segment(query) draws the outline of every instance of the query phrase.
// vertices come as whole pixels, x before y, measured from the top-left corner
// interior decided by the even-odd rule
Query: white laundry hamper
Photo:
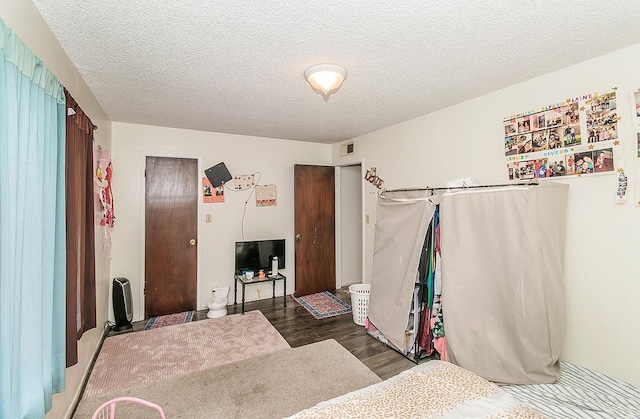
[[[358,325],[364,326],[366,321],[368,310],[369,299],[371,284],[354,284],[349,286],[349,291],[351,298],[353,321]]]

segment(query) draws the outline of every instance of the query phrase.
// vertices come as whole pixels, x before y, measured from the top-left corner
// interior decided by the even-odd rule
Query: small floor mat
[[[152,317],[145,326],[144,330],[146,330],[184,323],[189,323],[192,319],[194,314],[193,310],[184,312]]]
[[[351,313],[352,311],[351,306],[327,291],[322,291],[324,292],[298,297],[294,295],[292,296],[295,301],[301,305],[316,319],[320,319]]]

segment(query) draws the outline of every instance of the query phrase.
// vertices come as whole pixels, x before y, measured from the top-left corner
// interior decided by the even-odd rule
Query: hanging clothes
[[[419,269],[419,284],[420,290],[419,294],[420,308],[420,329],[418,332],[418,340],[419,348],[428,356],[433,353],[432,339],[431,334],[430,327],[428,326],[430,314],[430,309],[432,297],[432,260],[431,255],[433,251],[432,230],[433,232],[433,218],[425,237]]]
[[[435,257],[434,284],[434,296],[433,305],[431,313],[430,326],[433,339],[433,345],[435,349],[439,354],[441,360],[447,360],[446,347],[446,342],[444,328],[444,321],[442,311],[442,304],[441,300],[442,292],[442,270],[440,242],[439,208],[437,208],[434,218],[434,222],[436,225],[435,230],[434,253]]]

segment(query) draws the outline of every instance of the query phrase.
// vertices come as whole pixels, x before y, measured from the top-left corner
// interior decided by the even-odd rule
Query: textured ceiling
[[[332,143],[374,131],[636,43],[640,43],[640,8],[637,0],[528,1],[516,0],[385,1],[369,0],[327,0],[312,2],[289,0],[33,0],[35,4],[110,118],[114,121],[327,143]],[[317,63],[335,63],[345,67],[349,74],[341,89],[326,102],[302,79],[305,69]]]

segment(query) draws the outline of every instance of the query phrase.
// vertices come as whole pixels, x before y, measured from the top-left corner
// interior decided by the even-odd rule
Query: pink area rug
[[[119,335],[106,338],[100,351],[86,386],[83,397],[89,397],[109,391],[170,378],[290,348],[286,341],[263,315],[260,311],[252,311],[245,314],[236,314],[214,319],[208,319],[167,327]]]
[[[152,317],[145,326],[144,330],[146,330],[184,323],[189,323],[192,319],[194,314],[193,310],[184,312],[172,314]]]
[[[323,292],[300,297],[292,296],[294,300],[304,307],[315,319],[320,319],[351,313],[352,311],[351,306],[327,291],[323,291]]]

